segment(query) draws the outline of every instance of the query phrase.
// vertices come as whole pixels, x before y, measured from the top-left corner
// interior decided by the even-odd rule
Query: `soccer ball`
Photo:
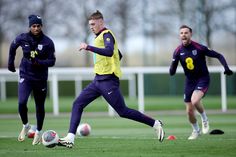
[[[88,136],[91,132],[91,126],[87,123],[82,123],[84,124],[80,124],[77,129],[77,133],[81,136]]]
[[[27,137],[30,138],[34,138],[34,137],[36,130],[37,126],[35,125],[31,125],[31,127],[27,134]]]
[[[53,148],[54,147],[58,144],[59,138],[58,134],[53,130],[48,130],[44,132],[42,136],[42,144],[47,147],[49,148]]]

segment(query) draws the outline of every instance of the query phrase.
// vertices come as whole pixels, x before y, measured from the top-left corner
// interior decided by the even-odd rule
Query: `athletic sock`
[[[206,114],[205,111],[202,113],[200,113],[200,114],[202,121],[207,121],[208,119]]]
[[[76,135],[72,133],[68,133],[67,136],[67,137],[73,141],[74,141],[75,136]]]
[[[196,122],[197,123],[191,124],[193,129],[193,130],[198,131],[200,130],[198,123]]]
[[[24,129],[25,128],[28,128],[29,127],[29,123],[25,123],[27,124],[23,124]]]
[[[36,134],[43,132],[36,129],[36,133],[35,131]]]
[[[155,122],[153,126],[153,128],[157,128],[156,127],[161,125],[161,123],[157,120],[155,120]]]

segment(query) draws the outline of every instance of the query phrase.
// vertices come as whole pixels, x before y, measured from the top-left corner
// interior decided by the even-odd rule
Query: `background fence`
[[[140,112],[145,112],[145,96],[156,95],[176,95],[183,94],[184,76],[182,68],[177,69],[177,73],[175,77],[170,77],[168,73],[169,67],[127,67],[123,68],[122,67],[123,75],[121,82],[121,89],[123,93],[131,98],[138,98],[138,108]],[[93,72],[93,68],[51,68],[49,71],[49,96],[53,101],[53,111],[54,115],[59,115],[59,96],[62,95],[72,96],[74,94],[76,97],[86,85],[92,80],[94,76]],[[227,110],[227,95],[236,95],[236,75],[230,76],[232,77],[227,77],[223,74],[224,70],[222,66],[210,66],[209,70],[211,74],[211,84],[209,89],[208,94],[217,95],[221,95],[221,99],[222,109],[223,112]],[[12,96],[17,96],[17,94],[18,68],[16,73],[12,73],[5,69],[0,69],[0,90],[1,102]],[[114,113],[113,109],[109,107],[109,115],[113,115]],[[231,66],[231,69],[236,73],[236,66]]]

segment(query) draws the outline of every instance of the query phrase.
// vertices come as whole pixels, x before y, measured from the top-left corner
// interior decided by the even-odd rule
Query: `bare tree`
[[[14,0],[1,0],[0,3],[0,12],[1,10],[0,16],[0,20],[1,24],[0,29],[0,57],[0,67],[6,66],[7,60],[5,59],[8,54],[8,52],[3,52],[2,46],[3,42],[8,41],[12,41],[14,36],[20,32],[21,32],[26,20],[21,10],[23,8],[23,4],[19,3],[19,1],[15,2]]]
[[[129,34],[132,32],[136,19],[138,18],[137,15],[134,15],[136,8],[135,8],[137,3],[139,3],[134,0],[115,0],[111,1],[109,0],[105,0],[104,3],[104,12],[105,19],[109,28],[110,25],[112,30],[115,33],[116,37],[119,42],[119,48],[120,48],[123,55],[122,64],[126,66],[128,62],[127,51],[127,39],[129,38]],[[105,9],[105,8],[109,8],[107,9]]]
[[[209,47],[213,47],[212,43],[213,35],[219,31],[220,30],[224,31],[225,32],[232,32],[230,33],[235,34],[236,30],[235,16],[231,16],[231,18],[229,15],[235,14],[236,5],[236,1],[232,0],[225,1],[223,0],[214,1],[210,0],[196,0],[198,1],[192,0],[187,1],[185,0],[174,0],[176,1],[172,1],[172,5],[170,7],[173,12],[175,15],[172,14],[172,16],[176,16],[179,17],[179,21],[180,23],[190,25],[194,30],[194,35],[199,41],[200,42],[205,44]],[[208,58],[209,65],[210,64],[212,64],[211,58]],[[179,7],[174,7],[174,6],[178,6]],[[171,17],[171,13],[169,14]],[[229,13],[227,12],[232,11]]]
[[[186,13],[186,9],[185,4],[186,4],[186,0],[177,0],[177,2],[179,10],[178,9],[179,13],[179,17],[181,22],[183,22],[183,21],[185,18]]]
[[[1,22],[0,29],[0,67],[2,67],[2,57],[3,59],[2,54],[3,54],[2,49],[2,45],[4,37],[3,35],[4,35],[3,31],[2,24],[4,20],[3,18],[5,17],[1,16],[3,14],[2,9],[2,7],[4,3],[5,2],[1,0],[0,3],[0,24]]]
[[[119,41],[121,50],[124,56],[123,65],[128,65],[130,61],[127,54],[127,46],[132,47],[126,44],[131,37],[143,36],[144,39],[142,52],[139,63],[139,65],[153,65],[156,60],[155,56],[158,49],[167,46],[163,45],[159,45],[158,41],[169,41],[173,32],[176,36],[179,24],[187,24],[193,27],[194,31],[194,37],[198,37],[199,40],[212,48],[212,38],[218,31],[227,32],[236,38],[236,0],[219,0],[215,1],[209,0],[145,0],[140,1],[130,0],[86,0],[69,0],[71,1],[60,0],[0,0],[0,48],[4,41],[12,41],[16,35],[24,31],[28,31],[28,20],[27,18],[29,14],[40,14],[43,18],[44,32],[54,38],[59,38],[70,42],[70,46],[73,47],[83,41],[88,43],[91,42],[91,37],[93,36],[89,30],[87,18],[94,11],[99,10],[104,14],[108,27],[110,26],[116,35],[118,41]],[[64,62],[58,62],[57,65],[70,66],[76,65],[85,66],[91,66],[92,62],[91,53],[87,54],[81,53],[79,59],[70,58],[68,54],[62,56]],[[0,49],[0,64],[1,68],[6,62],[6,53]],[[65,56],[67,56],[69,61],[65,62]],[[75,53],[69,52],[71,56]],[[137,47],[134,43],[133,47]],[[71,49],[67,51],[75,51]],[[73,63],[71,60],[75,60]]]
[[[226,22],[227,18],[227,17],[223,18],[220,16],[222,16],[224,12],[233,7],[235,10],[235,1],[223,2],[222,0],[221,4],[219,1],[202,0],[200,0],[198,1],[197,10],[198,12],[202,18],[199,20],[201,20],[198,27],[203,27],[201,32],[204,36],[205,41],[207,45],[207,46],[212,48],[212,37],[215,32],[219,31],[219,27],[220,28],[225,31],[228,31],[227,28],[231,28],[232,27],[231,24]],[[211,58],[208,58],[208,63],[211,64],[212,64]],[[219,19],[221,19],[220,21],[222,22],[218,23]],[[232,21],[236,19],[231,19]],[[235,28],[235,24],[233,24],[234,26]]]

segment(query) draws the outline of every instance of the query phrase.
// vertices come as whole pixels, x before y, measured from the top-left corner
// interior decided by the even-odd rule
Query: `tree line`
[[[196,31],[195,37],[203,42],[210,47],[212,47],[212,41],[214,34],[220,31],[230,34],[235,40],[236,36],[236,0],[148,0],[85,0],[27,0],[0,0],[0,57],[0,67],[6,67],[3,63],[5,59],[3,53],[2,46],[4,42],[10,43],[19,33],[27,31],[28,23],[28,19],[27,18],[29,14],[38,14],[42,16],[44,26],[44,32],[50,36],[57,38],[65,38],[69,40],[74,40],[88,42],[91,35],[88,25],[87,17],[94,11],[99,10],[104,14],[106,23],[116,33],[121,49],[126,50],[127,44],[127,39],[133,36],[139,35],[146,39],[151,39],[148,44],[152,45],[155,50],[156,40],[169,35],[176,35],[178,32],[178,27],[182,24],[188,24]],[[88,66],[91,65],[88,54],[85,59],[84,66]],[[129,61],[128,57],[124,57],[123,65],[127,65]],[[143,59],[145,59],[147,50],[143,47]],[[128,52],[123,55],[126,56]]]

